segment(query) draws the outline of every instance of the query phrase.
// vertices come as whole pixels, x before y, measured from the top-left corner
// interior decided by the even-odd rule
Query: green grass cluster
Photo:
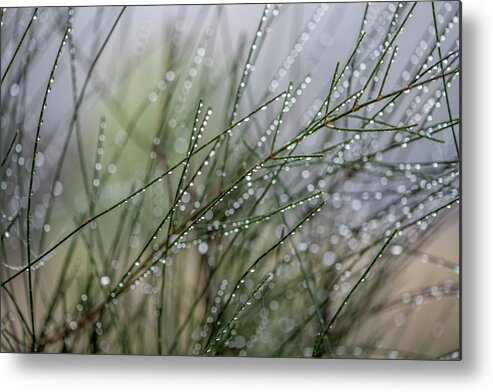
[[[459,359],[459,207],[460,197],[459,2],[257,5],[3,9],[1,13],[1,278],[1,352],[34,352],[279,357]],[[243,10],[257,15],[243,35],[235,32],[235,22]],[[173,16],[156,27],[138,12],[145,10]],[[345,6],[356,23],[329,30]],[[332,31],[336,44],[349,50],[333,50],[326,31]]]

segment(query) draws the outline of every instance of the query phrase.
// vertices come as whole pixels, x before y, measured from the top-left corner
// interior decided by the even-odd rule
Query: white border
[[[493,2],[482,0],[463,0],[463,7],[463,211],[463,362],[429,362],[267,359],[221,358],[181,358],[57,355],[45,355],[41,356],[0,354],[0,385],[3,391],[45,390],[84,391],[124,390],[143,391],[171,390],[202,391],[252,390],[291,391],[422,391],[488,391],[493,384],[492,369],[493,347],[492,343],[493,329],[492,317],[493,259],[487,242],[491,243],[493,194],[492,178],[493,138],[492,116],[493,72],[492,50],[493,46]],[[186,3],[185,1],[139,1],[44,0],[43,5],[145,4]],[[0,7],[40,5],[36,1],[0,0]]]

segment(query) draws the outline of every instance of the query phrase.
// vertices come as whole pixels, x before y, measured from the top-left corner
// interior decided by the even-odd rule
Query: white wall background
[[[482,0],[463,0],[463,11],[463,229],[463,362],[420,362],[325,360],[218,358],[101,357],[56,355],[0,354],[0,383],[2,390],[62,390],[69,391],[132,390],[241,391],[260,390],[283,391],[316,390],[339,391],[487,391],[493,384],[492,369],[493,355],[492,291],[493,266],[488,245],[491,240],[492,209],[491,160],[493,145],[493,128],[490,121],[493,86],[492,75],[493,2]],[[141,4],[186,3],[186,1],[142,0],[125,1],[121,0],[44,0],[40,2],[20,0],[0,0],[0,6]]]

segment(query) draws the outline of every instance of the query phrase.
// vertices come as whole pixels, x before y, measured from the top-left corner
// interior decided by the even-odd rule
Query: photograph
[[[437,361],[459,362],[462,358],[461,302],[462,154],[462,34],[462,4],[458,1],[384,2],[180,4],[13,6],[1,8],[0,171],[0,349],[2,353],[281,358]]]

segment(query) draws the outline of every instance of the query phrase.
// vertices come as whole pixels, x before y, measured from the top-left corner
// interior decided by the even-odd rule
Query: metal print
[[[460,2],[421,2],[254,4],[8,8],[1,10],[0,200],[1,218],[1,352],[53,353],[460,360]]]

